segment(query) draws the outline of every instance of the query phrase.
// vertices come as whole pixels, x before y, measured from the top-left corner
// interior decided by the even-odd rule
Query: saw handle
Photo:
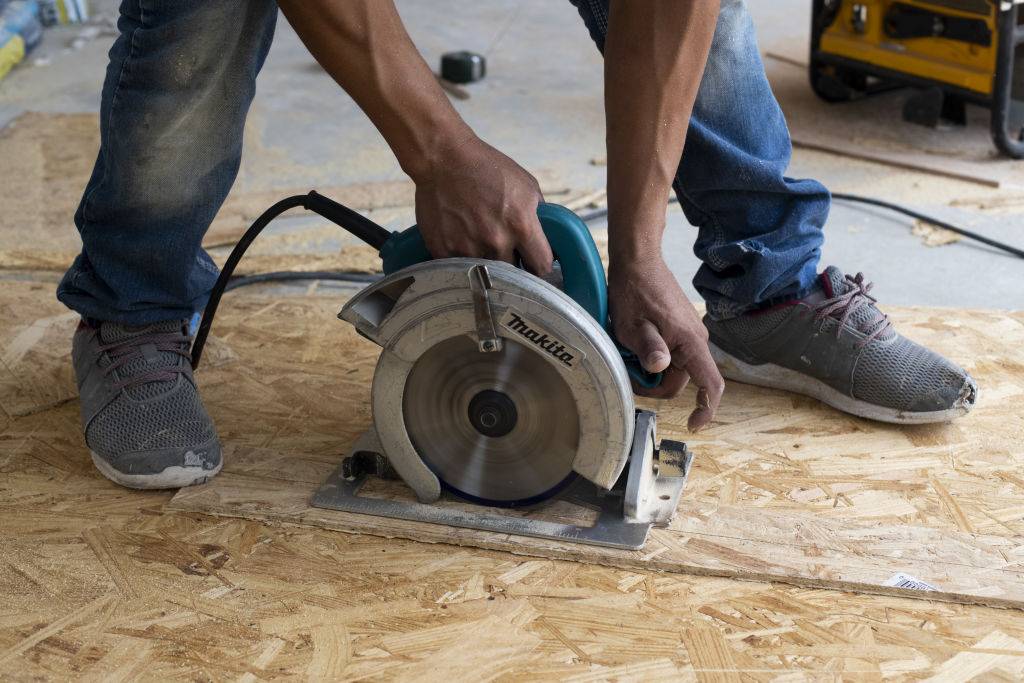
[[[545,235],[562,271],[564,292],[581,306],[611,334],[608,312],[607,284],[601,259],[587,225],[574,212],[558,204],[542,203],[538,207],[538,217]],[[401,232],[395,232],[380,249],[384,272],[388,275],[409,266],[432,259],[417,227],[413,226]],[[615,340],[629,375],[639,386],[650,389],[659,386],[663,373],[650,373],[643,369],[636,355]]]

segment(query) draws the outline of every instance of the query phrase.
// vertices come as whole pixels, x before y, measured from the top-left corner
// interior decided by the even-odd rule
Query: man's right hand
[[[517,252],[532,272],[546,275],[551,269],[552,255],[535,213],[542,198],[537,181],[513,161],[479,139],[461,119],[406,32],[393,1],[377,0],[278,0],[282,10],[314,56],[372,120],[416,185],[416,215],[426,246],[434,257],[466,256],[514,261]]]
[[[647,372],[665,372],[661,384],[653,390],[643,390],[637,387],[638,394],[657,398],[674,398],[692,378],[697,387],[697,405],[690,415],[687,425],[691,431],[698,431],[710,423],[718,407],[724,388],[724,381],[710,354],[708,343],[708,333],[698,313],[659,254],[645,259],[614,259],[609,267],[609,299],[610,313],[616,337],[621,343],[636,354]]]
[[[417,223],[429,251],[436,258],[461,256],[500,260],[513,263],[517,253],[531,272],[545,276],[551,269],[553,256],[537,216],[537,206],[543,199],[537,180],[512,160],[475,136],[470,136],[450,146],[426,172],[415,174],[416,191],[415,198]]]

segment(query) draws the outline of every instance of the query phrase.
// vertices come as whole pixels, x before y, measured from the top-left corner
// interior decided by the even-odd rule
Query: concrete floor
[[[455,0],[398,0],[411,35],[431,65],[443,51],[468,48],[487,54],[489,74],[483,82],[470,86],[471,98],[454,104],[482,137],[520,162],[547,184],[582,189],[602,187],[606,170],[589,162],[603,155],[602,63],[575,11],[568,3],[506,0],[478,3]],[[383,140],[346,95],[317,66],[282,18],[250,115],[239,187],[246,190],[323,186],[403,177]],[[878,283],[875,291],[884,303],[1018,309],[1024,304],[1024,262],[968,241],[928,248],[911,231],[913,221],[886,212],[835,203],[829,223],[823,261],[853,272],[861,270]],[[789,174],[795,177],[816,177],[835,191],[859,192],[901,202],[1024,247],[1024,189],[994,189],[924,174],[797,149]],[[102,30],[75,50],[68,47],[82,28],[48,30],[44,44],[0,84],[0,126],[24,111],[96,112],[116,3],[103,0],[94,3]],[[805,51],[808,0],[780,0],[770,3],[750,3],[763,49],[797,57]],[[673,268],[693,296],[689,281],[698,264],[691,249],[695,233],[677,208],[669,210],[665,252]],[[923,133],[907,127],[908,139],[927,134],[931,146],[953,139],[970,154],[989,155],[985,134],[974,126],[968,138],[956,130]],[[778,92],[805,92],[803,72],[791,65],[768,59],[765,66]],[[966,209],[962,203],[996,198],[1011,207],[997,212]],[[1024,163],[991,160],[1005,170],[1024,187]],[[814,117],[827,125],[829,109],[810,100]],[[880,126],[908,127],[895,117],[878,117]]]

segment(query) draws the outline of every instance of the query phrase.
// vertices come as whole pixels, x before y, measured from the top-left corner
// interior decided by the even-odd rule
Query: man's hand
[[[688,419],[691,431],[709,424],[721,398],[724,382],[709,353],[706,329],[661,257],[667,198],[683,151],[689,121],[717,23],[720,0],[690,0],[684,3],[667,0],[633,0],[611,4],[605,48],[605,97],[607,125],[609,224],[609,279],[611,318],[618,340],[636,353],[647,371],[665,371],[662,386],[646,395],[671,398],[692,378],[698,387],[697,408]]]
[[[643,261],[632,261],[623,266],[613,264],[609,271],[610,314],[616,338],[638,356],[644,368],[650,372],[664,372],[663,382],[656,389],[636,392],[643,395],[661,398],[670,398],[678,394],[692,377],[697,388],[697,407],[689,417],[688,428],[695,432],[710,423],[719,404],[724,388],[724,381],[709,352],[707,331],[694,307],[686,297],[662,258],[656,257]]]
[[[480,140],[460,118],[408,36],[393,2],[382,0],[278,0],[283,12],[314,56],[370,117],[391,147],[404,171],[416,182],[416,217],[428,249],[434,257],[465,256],[514,261],[516,252],[534,274],[548,274],[553,258],[535,212],[542,197],[536,180],[513,161]]]
[[[537,208],[543,198],[538,184],[534,177],[505,155],[472,135],[443,154],[431,171],[413,177],[416,184],[416,219],[428,249],[434,257],[460,256],[485,258],[514,262],[517,252],[532,273],[545,276],[551,269],[553,256],[538,219]]]

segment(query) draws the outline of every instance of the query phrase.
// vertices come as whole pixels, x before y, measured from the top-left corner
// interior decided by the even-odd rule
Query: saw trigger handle
[[[553,253],[560,266],[563,280],[562,290],[581,306],[611,334],[608,313],[607,283],[602,262],[588,227],[574,212],[560,205],[541,202],[537,211],[541,225]],[[430,260],[431,256],[416,225],[401,232],[395,232],[380,249],[385,274],[389,275],[403,268]],[[637,356],[616,341],[630,378],[643,388],[654,388],[660,384],[663,373],[650,373],[643,369]]]
[[[663,377],[663,372],[653,373],[649,372],[643,368],[638,357],[635,353],[621,345],[616,339],[615,343],[618,349],[631,379],[639,386],[646,389],[653,389],[660,385]]]

